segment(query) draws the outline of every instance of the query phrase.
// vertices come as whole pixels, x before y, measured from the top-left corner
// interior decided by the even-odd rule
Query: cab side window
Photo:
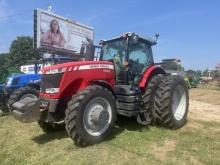
[[[143,42],[139,42],[136,44],[134,44],[130,46],[129,55],[129,62],[131,65],[131,70],[132,70],[138,74],[139,74],[144,70],[151,64],[153,63],[152,53],[151,46],[148,44]]]
[[[152,63],[152,51],[150,45],[140,42],[136,44],[135,44],[130,47],[129,58],[129,59],[137,62],[141,64],[147,65],[151,63]]]

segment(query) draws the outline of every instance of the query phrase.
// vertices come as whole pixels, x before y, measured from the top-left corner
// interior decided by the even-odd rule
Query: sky
[[[155,62],[159,62],[165,58],[180,58],[183,66],[187,69],[213,69],[216,64],[220,61],[220,0],[143,0],[113,0],[109,1],[97,0],[82,0],[78,1],[74,0],[6,0],[0,0],[0,53],[4,53],[8,52],[12,41],[18,36],[33,36],[33,9],[38,8],[47,9],[48,5],[51,4],[53,8],[53,12],[57,14],[93,27],[95,31],[95,44],[102,39],[109,39],[119,35],[124,32],[135,32],[144,36],[154,38],[155,33],[160,32],[160,37],[157,45],[153,47]]]

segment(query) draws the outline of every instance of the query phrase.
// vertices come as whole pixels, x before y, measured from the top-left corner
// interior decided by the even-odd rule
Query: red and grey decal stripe
[[[107,69],[114,70],[114,66],[110,64],[87,64],[89,65],[84,65],[71,67],[67,70],[70,71],[84,70],[99,69]]]
[[[79,66],[78,70],[82,70],[97,69],[107,69],[114,70],[114,66],[109,64],[92,64],[88,65],[83,65]]]

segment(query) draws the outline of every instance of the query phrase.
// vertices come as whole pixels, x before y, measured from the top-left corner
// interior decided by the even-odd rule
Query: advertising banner
[[[93,28],[90,27],[65,18],[57,15],[51,12],[45,11],[40,9],[36,9],[34,13],[34,47],[40,50],[48,52],[61,52],[66,53],[70,52],[75,54],[79,54],[82,47],[86,44],[93,44]]]
[[[26,74],[34,74],[35,72],[35,65],[33,64],[29,65],[23,65],[20,67],[20,71]],[[43,65],[42,64],[38,64],[37,67],[37,72],[39,72],[43,67]]]

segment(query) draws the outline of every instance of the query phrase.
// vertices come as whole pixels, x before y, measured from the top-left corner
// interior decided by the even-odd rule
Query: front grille
[[[41,80],[41,92],[44,93],[46,92],[46,88],[59,88],[60,84],[63,74],[64,73],[58,73],[56,74],[43,74]]]

